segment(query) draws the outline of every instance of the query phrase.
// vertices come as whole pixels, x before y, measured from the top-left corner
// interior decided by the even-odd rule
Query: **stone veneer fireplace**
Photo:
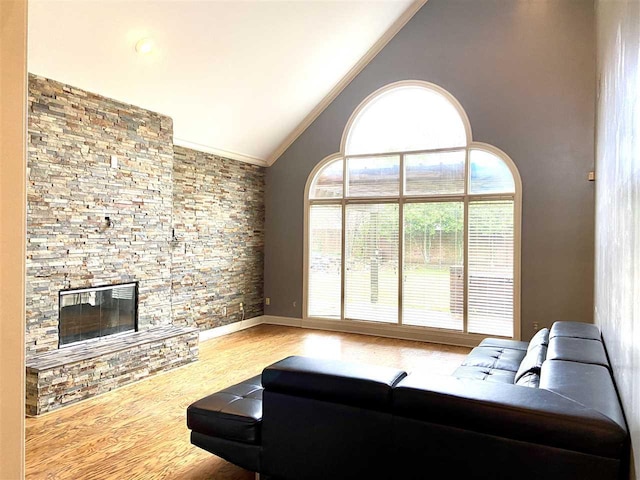
[[[138,282],[138,331],[171,325],[196,327],[205,330],[238,321],[242,318],[237,307],[242,301],[247,319],[263,314],[264,167],[225,159],[173,145],[172,118],[35,75],[29,75],[29,117],[26,288],[26,316],[25,345],[27,358],[59,348],[59,291],[64,290]]]
[[[198,331],[240,321],[240,311],[231,307],[242,302],[247,319],[263,314],[264,168],[222,158],[173,145],[173,125],[169,117],[38,76],[29,75],[29,115],[25,345],[27,369],[27,413],[37,415],[198,359]],[[138,282],[137,330],[84,342],[85,331],[69,331],[60,324],[60,309],[66,305],[79,310],[83,304],[94,308],[105,300],[94,297],[66,304],[60,291]]]
[[[114,334],[137,331],[137,314],[138,282],[70,290],[63,290],[59,292],[59,347],[72,345],[80,342],[107,337]]]
[[[29,79],[29,141],[28,158],[26,330],[25,337],[27,375],[26,408],[28,415],[38,415],[141,379],[198,360],[198,330],[174,323],[171,308],[171,273],[173,205],[173,129],[170,117],[103,97],[57,82],[31,75]],[[116,298],[102,286],[138,284],[135,298]],[[132,311],[123,307],[137,298],[137,307]],[[118,291],[116,296],[131,297]],[[90,336],[100,340],[85,341]]]

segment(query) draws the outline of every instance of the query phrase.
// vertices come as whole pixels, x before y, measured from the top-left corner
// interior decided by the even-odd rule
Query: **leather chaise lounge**
[[[260,375],[194,402],[186,411],[192,443],[239,466],[277,480],[472,478],[511,479],[619,479],[628,476],[629,436],[600,333],[596,326],[574,322],[555,322],[551,329],[540,330],[530,343],[499,339],[486,339],[470,353],[452,376],[409,374],[401,370],[303,357],[289,357],[268,367]]]

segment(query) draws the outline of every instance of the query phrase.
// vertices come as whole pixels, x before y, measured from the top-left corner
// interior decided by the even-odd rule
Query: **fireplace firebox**
[[[59,292],[59,348],[80,342],[125,332],[138,331],[138,282],[70,290],[63,290]]]

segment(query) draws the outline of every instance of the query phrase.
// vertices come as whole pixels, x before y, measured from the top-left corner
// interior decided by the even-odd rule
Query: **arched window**
[[[465,112],[455,98],[439,87],[425,82],[398,82],[375,92],[356,109],[346,127],[340,152],[325,159],[310,175],[306,191],[305,318],[379,322],[473,334],[519,337],[519,268],[520,178],[514,164],[505,153],[492,146],[472,142],[471,131]]]

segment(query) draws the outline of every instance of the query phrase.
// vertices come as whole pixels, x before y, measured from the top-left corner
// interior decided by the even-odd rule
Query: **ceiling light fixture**
[[[154,43],[152,39],[148,38],[143,38],[136,43],[135,48],[136,52],[141,55],[147,55],[152,52],[154,45]]]

